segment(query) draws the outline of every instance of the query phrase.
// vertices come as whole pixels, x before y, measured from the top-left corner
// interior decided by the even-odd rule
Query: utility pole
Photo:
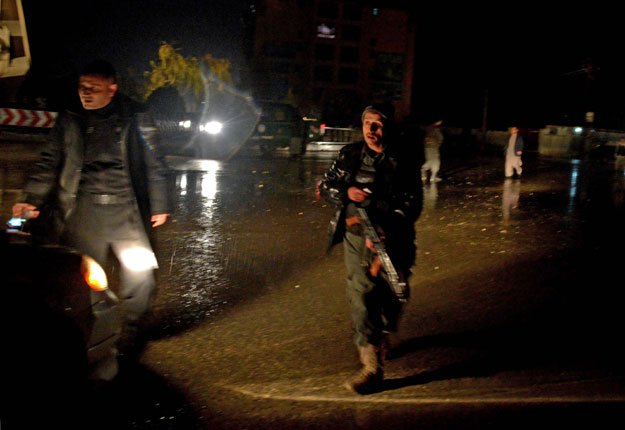
[[[481,149],[483,149],[485,145],[486,141],[487,126],[488,112],[488,91],[487,87],[484,91],[483,111],[482,115],[481,138]]]
[[[483,134],[485,134],[487,130],[487,126],[488,106],[488,89],[485,89],[484,92],[483,112],[482,117],[482,128],[481,130]]]

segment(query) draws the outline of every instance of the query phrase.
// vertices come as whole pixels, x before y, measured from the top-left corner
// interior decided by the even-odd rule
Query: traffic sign
[[[7,108],[0,108],[0,125],[18,126],[27,127],[38,127],[51,128],[54,124],[58,113],[56,112],[37,110]]]

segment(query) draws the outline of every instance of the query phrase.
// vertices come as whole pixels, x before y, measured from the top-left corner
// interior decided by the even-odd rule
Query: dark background
[[[413,110],[418,114],[436,114],[445,118],[447,125],[481,127],[485,116],[488,128],[504,128],[514,124],[526,127],[541,127],[548,124],[583,125],[586,111],[595,112],[595,126],[600,128],[625,129],[623,69],[621,55],[622,26],[618,12],[595,2],[575,9],[527,4],[505,4],[500,7],[446,3],[434,5],[399,1],[410,8],[417,23],[417,34]],[[244,66],[244,25],[250,1],[246,0],[143,0],[76,2],[46,2],[24,0],[33,61],[33,71],[39,86],[52,79],[59,94],[72,85],[68,77],[90,59],[100,56],[109,59],[128,76],[138,78],[149,68],[149,60],[157,60],[158,46],[164,41],[175,44],[184,56],[209,53],[218,58],[229,58],[235,72]]]
[[[422,64],[416,71],[416,97],[414,104],[432,105],[432,109],[447,113],[450,123],[475,125],[480,123],[484,110],[484,98],[488,97],[487,122],[500,128],[515,124],[530,127],[540,127],[547,124],[584,125],[585,111],[595,111],[596,126],[623,129],[624,102],[623,67],[619,46],[623,24],[618,13],[595,2],[584,7],[568,8],[563,6],[535,5],[526,2],[512,4],[507,2],[500,7],[465,5],[460,7],[448,5],[424,7],[417,11],[420,31],[417,40],[417,64]]]

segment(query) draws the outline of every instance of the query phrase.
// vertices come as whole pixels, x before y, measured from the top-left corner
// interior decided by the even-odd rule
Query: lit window
[[[330,27],[323,23],[317,26],[317,37],[321,38],[325,38],[334,39],[335,37],[336,30],[334,27]]]

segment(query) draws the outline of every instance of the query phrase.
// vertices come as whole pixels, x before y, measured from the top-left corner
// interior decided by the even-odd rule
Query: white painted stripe
[[[252,397],[266,399],[311,402],[342,402],[408,404],[529,404],[566,403],[625,403],[625,394],[601,396],[597,394],[592,396],[588,395],[550,396],[541,395],[537,396],[522,396],[482,397],[478,395],[469,397],[421,397],[399,398],[378,397],[374,394],[365,396],[355,394],[343,397],[315,395],[288,395],[272,393],[263,393],[232,386],[225,386],[231,390]],[[379,392],[377,396],[384,396],[385,392]]]

